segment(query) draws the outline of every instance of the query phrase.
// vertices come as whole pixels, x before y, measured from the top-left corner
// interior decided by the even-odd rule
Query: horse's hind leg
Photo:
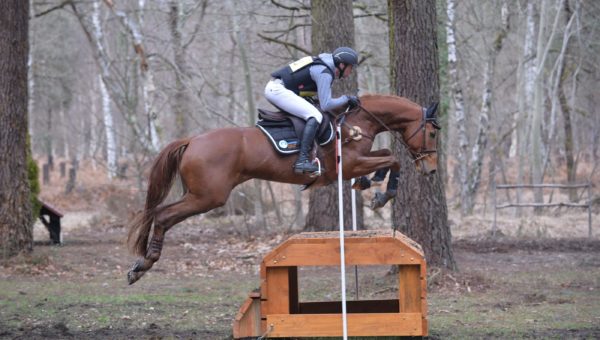
[[[210,202],[206,199],[190,193],[188,193],[179,201],[160,208],[160,210],[156,215],[154,223],[154,231],[150,241],[145,258],[139,258],[127,275],[129,284],[134,283],[146,273],[160,257],[163,245],[164,236],[167,230],[176,224],[194,215],[210,210],[221,203]]]

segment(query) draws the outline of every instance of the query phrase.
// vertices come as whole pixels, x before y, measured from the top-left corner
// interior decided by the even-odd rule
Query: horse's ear
[[[436,114],[439,103],[440,102],[436,102],[429,106],[426,111],[426,118],[431,119],[435,119],[435,114]]]

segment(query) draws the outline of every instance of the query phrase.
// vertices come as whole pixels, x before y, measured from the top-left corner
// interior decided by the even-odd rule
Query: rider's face
[[[346,78],[352,73],[353,67],[353,65],[347,65],[343,63],[342,62],[339,66],[339,68],[336,68],[336,77],[337,75],[339,79]],[[342,75],[340,77],[340,69],[343,69],[344,71]],[[343,67],[346,66],[345,68]]]
[[[353,65],[346,65],[348,66],[344,69],[343,78],[347,78],[352,72],[353,68]]]

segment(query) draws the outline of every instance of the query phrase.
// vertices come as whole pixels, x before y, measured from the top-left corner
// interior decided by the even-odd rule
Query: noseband
[[[362,105],[357,106],[357,110],[362,110],[369,114],[372,117],[382,126],[390,132],[392,137],[403,144],[409,152],[412,158],[414,163],[422,159],[428,155],[433,153],[437,153],[437,148],[433,149],[426,149],[426,131],[425,127],[427,123],[431,123],[436,130],[442,129],[434,117],[427,117],[427,109],[422,107],[422,119],[419,126],[413,133],[406,141],[399,139],[387,125],[378,117],[369,111],[365,109]],[[416,153],[411,150],[407,143],[421,131],[422,129],[422,143],[420,151]]]

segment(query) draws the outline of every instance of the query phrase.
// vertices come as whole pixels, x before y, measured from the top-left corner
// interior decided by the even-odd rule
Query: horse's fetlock
[[[151,252],[146,256],[146,260],[147,259],[153,262],[154,262],[158,261],[161,255],[161,253],[159,252]]]

